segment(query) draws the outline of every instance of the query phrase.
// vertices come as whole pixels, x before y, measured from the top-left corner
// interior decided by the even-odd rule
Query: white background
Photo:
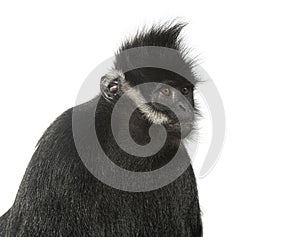
[[[300,131],[299,93],[300,87],[300,43],[299,25],[300,19],[298,1],[255,0],[249,1],[234,0],[220,1],[213,0],[205,1],[138,1],[48,1],[0,1],[0,106],[1,110],[0,123],[0,215],[4,213],[13,203],[18,187],[34,149],[36,143],[48,125],[62,112],[73,105],[80,85],[92,69],[105,59],[111,56],[123,39],[145,23],[149,23],[181,17],[190,23],[184,31],[187,44],[195,49],[194,54],[200,54],[202,66],[214,80],[223,99],[227,118],[227,132],[225,145],[220,161],[212,172],[205,178],[199,181],[200,199],[203,215],[205,237],[228,236],[234,237],[261,236],[299,236],[300,191],[299,193],[300,167],[299,137]]]

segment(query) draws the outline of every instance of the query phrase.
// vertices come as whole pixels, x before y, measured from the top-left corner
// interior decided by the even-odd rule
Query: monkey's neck
[[[127,139],[128,141],[128,132],[126,133],[128,121],[122,121],[122,115],[119,116],[120,120],[117,126],[117,134],[113,135],[111,127],[111,118],[105,113],[97,113],[96,118],[96,128],[99,142],[107,156],[115,163],[122,168],[133,171],[151,171],[159,168],[170,162],[177,152],[181,152],[184,160],[184,158],[189,159],[187,154],[179,139],[175,137],[167,136],[166,140],[161,149],[152,156],[144,157],[140,157],[129,154],[120,148],[116,141],[116,136],[118,136],[118,140]],[[129,126],[130,134],[135,143],[141,146],[146,145],[150,142],[149,129],[151,124],[136,111],[131,117]]]

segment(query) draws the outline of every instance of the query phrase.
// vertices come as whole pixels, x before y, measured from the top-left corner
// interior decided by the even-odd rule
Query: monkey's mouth
[[[193,129],[193,123],[191,122],[180,122],[182,123],[177,122],[175,123],[171,123],[167,125],[167,130],[171,132],[173,132],[177,134],[181,134],[181,138],[184,138],[188,136]]]

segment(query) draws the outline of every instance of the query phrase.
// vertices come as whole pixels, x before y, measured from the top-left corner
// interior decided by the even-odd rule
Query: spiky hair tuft
[[[186,48],[182,42],[181,33],[183,29],[187,24],[187,23],[178,22],[172,22],[154,25],[150,28],[144,27],[142,30],[138,31],[136,35],[124,41],[116,54],[115,69],[122,71],[128,71],[128,68],[132,69],[136,68],[136,65],[147,65],[149,61],[153,62],[157,65],[175,65],[186,75],[190,78],[195,78],[195,81],[197,81],[193,71],[196,61],[189,57],[189,49]],[[166,48],[173,49],[173,53],[163,50],[158,49]],[[158,50],[152,50],[155,46]],[[135,51],[130,49],[140,49]],[[177,53],[173,54],[175,50]]]
[[[188,23],[167,23],[159,25],[153,25],[148,31],[145,27],[140,31],[131,39],[125,41],[120,48],[120,52],[131,48],[147,46],[157,46],[170,48],[180,50],[182,47],[181,43],[182,39],[179,37],[182,30]]]

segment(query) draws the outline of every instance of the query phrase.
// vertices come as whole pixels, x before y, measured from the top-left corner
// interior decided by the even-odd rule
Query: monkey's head
[[[133,105],[137,109],[131,114],[130,124],[130,128],[133,132],[133,137],[139,137],[142,131],[146,130],[152,125],[161,125],[165,127],[170,138],[184,138],[194,129],[195,116],[197,113],[194,100],[194,91],[197,80],[193,70],[194,61],[188,58],[186,51],[182,45],[178,35],[185,24],[177,24],[165,26],[156,26],[143,33],[140,33],[131,40],[125,42],[116,55],[115,68],[101,79],[101,87],[102,97],[113,107],[122,96],[128,98],[127,103],[120,107],[120,117],[125,113],[131,111],[125,106]],[[164,68],[176,68],[175,72]],[[150,65],[158,65],[154,67]]]

